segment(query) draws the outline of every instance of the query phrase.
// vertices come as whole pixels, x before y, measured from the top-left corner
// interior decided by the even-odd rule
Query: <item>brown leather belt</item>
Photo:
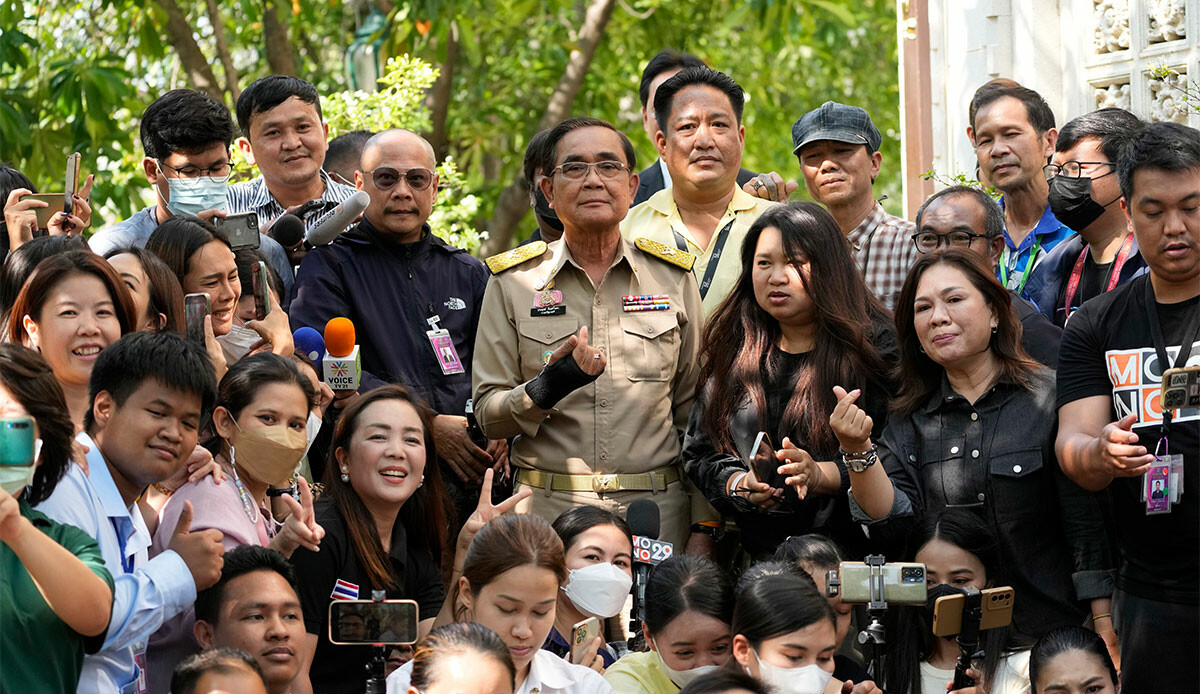
[[[625,491],[649,491],[654,492],[665,491],[667,486],[681,479],[678,465],[669,465],[645,473],[580,475],[549,473],[537,470],[521,469],[517,470],[517,481],[528,486],[556,491],[607,493]]]

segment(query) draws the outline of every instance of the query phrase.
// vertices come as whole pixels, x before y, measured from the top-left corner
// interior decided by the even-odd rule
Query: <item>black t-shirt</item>
[[[318,553],[298,548],[291,559],[297,574],[300,598],[307,632],[318,636],[318,645],[309,672],[313,691],[323,694],[361,694],[366,680],[366,668],[373,655],[371,646],[341,646],[330,643],[328,637],[328,607],[335,594],[340,599],[370,600],[372,587],[367,573],[358,560],[344,519],[331,498],[318,501],[315,507],[316,520],[326,530]],[[420,620],[434,618],[440,609],[444,596],[440,569],[427,552],[410,546],[403,522],[397,518],[392,534],[390,557],[403,586],[387,593],[387,599],[411,599],[417,601]]]
[[[1150,278],[1146,274],[1086,303],[1069,321],[1062,340],[1057,390],[1057,407],[1092,396],[1111,396],[1114,405],[1109,418],[1113,422],[1133,412],[1139,416],[1132,430],[1140,436],[1140,444],[1153,452],[1160,435],[1161,414],[1158,408],[1162,371],[1151,336],[1145,304],[1145,285]],[[1140,493],[1144,477],[1116,478],[1109,487],[1117,542],[1122,556],[1116,582],[1121,589],[1147,599],[1184,604],[1200,604],[1200,408],[1176,411],[1168,438],[1171,454],[1183,454],[1185,470],[1182,495],[1167,514],[1147,515]],[[1156,304],[1160,323],[1172,367],[1184,332],[1200,307],[1200,296],[1175,304]],[[1200,341],[1193,345],[1187,365],[1200,365]]]
[[[1113,266],[1113,262],[1099,264],[1095,262],[1090,251],[1087,251],[1078,286],[1070,308],[1071,313],[1078,309],[1084,302],[1105,292]],[[1063,328],[1068,313],[1061,310],[1065,305],[1066,293],[1069,281],[1070,273],[1074,267],[1072,263],[1071,269],[1059,288],[1054,309],[1054,324]]]

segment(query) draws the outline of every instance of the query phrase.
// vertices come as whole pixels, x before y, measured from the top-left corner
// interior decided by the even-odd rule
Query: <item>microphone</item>
[[[295,347],[308,357],[314,364],[320,367],[326,352],[325,342],[320,332],[310,327],[304,326],[295,331],[293,337]]]
[[[293,214],[283,214],[270,226],[270,234],[283,248],[292,248],[303,240],[305,235],[304,224],[301,218]]]
[[[305,234],[305,240],[313,246],[325,245],[331,242],[349,226],[354,220],[360,216],[367,207],[370,201],[369,195],[364,191],[357,191],[324,217],[316,222]]]
[[[362,368],[359,347],[356,343],[355,327],[349,319],[342,317],[335,317],[326,324],[324,334],[324,343],[326,352],[322,359],[324,381],[335,391],[357,391],[360,385]]]
[[[673,544],[657,540],[660,530],[660,513],[657,504],[649,499],[638,499],[630,504],[626,513],[626,519],[633,537],[634,583],[633,588],[634,598],[630,630],[636,632],[640,631],[645,609],[645,591],[650,567],[658,564],[673,555]]]

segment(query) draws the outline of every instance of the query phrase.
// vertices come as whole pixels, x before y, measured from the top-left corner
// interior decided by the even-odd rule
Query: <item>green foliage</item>
[[[942,174],[933,169],[931,169],[919,175],[922,180],[931,180],[945,187],[964,186],[981,189],[992,197],[998,200],[1002,195],[1001,191],[994,187],[983,183],[960,172],[950,175]]]
[[[432,86],[439,74],[438,69],[418,58],[405,55],[388,59],[382,76],[379,80],[380,88],[376,92],[348,91],[336,93],[322,97],[322,112],[329,126],[331,138],[345,132],[362,129],[378,132],[390,128],[404,128],[418,132],[427,131],[430,127],[429,112],[424,103],[425,92]]]
[[[1187,79],[1185,75],[1174,69],[1162,65],[1152,67],[1146,72],[1152,80],[1163,83],[1164,87],[1178,92],[1181,104],[1174,107],[1182,112],[1200,112],[1200,82]]]

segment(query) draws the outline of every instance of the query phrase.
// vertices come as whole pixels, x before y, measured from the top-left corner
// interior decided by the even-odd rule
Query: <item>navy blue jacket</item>
[[[333,243],[308,252],[298,271],[289,313],[292,330],[306,325],[323,333],[326,321],[343,315],[353,321],[360,349],[363,374],[361,391],[386,383],[401,383],[420,392],[437,414],[463,415],[471,390],[471,367],[476,327],[489,274],[483,263],[462,249],[451,246],[425,228],[422,240],[409,244],[387,243],[365,218],[356,227],[338,237]],[[449,332],[466,371],[460,374],[444,376],[426,333],[430,328],[427,319],[435,314],[440,317],[440,326]]]
[[[1051,322],[1055,323],[1055,312],[1063,307],[1057,305],[1059,295],[1086,243],[1081,235],[1077,234],[1055,246],[1033,270],[1023,292],[1024,297],[1031,301]],[[1121,270],[1118,286],[1122,285],[1141,273],[1147,265],[1139,252],[1138,245],[1135,236],[1128,259]]]

